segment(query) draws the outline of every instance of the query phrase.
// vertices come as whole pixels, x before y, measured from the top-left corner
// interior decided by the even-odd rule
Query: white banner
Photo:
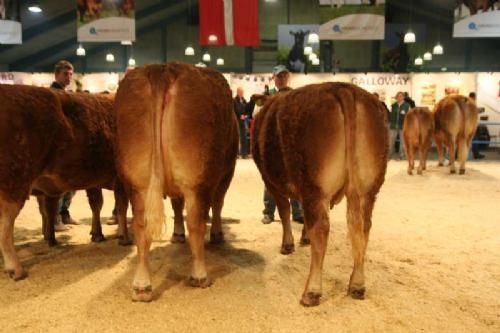
[[[384,40],[385,18],[385,0],[369,1],[352,1],[320,0],[320,9],[321,25],[319,31],[320,40]]]
[[[493,1],[484,1],[483,7],[477,8],[477,4],[476,1],[471,1],[469,7],[464,4],[458,6],[455,10],[455,21],[453,31],[453,37],[500,37],[500,2],[493,3]]]
[[[22,44],[22,31],[21,20],[19,11],[20,9],[20,5],[19,0],[12,0],[8,1],[4,0],[0,0],[0,44]]]

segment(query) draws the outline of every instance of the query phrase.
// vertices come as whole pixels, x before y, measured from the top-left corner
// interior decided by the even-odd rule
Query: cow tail
[[[348,168],[347,180],[348,184],[347,190],[358,188],[357,186],[358,180],[356,176],[356,170],[358,169],[358,165],[355,152],[356,142],[356,119],[357,107],[355,101],[355,97],[352,92],[346,89],[340,89],[341,94],[338,95],[341,105],[343,111],[345,132],[346,148],[346,161]]]
[[[150,105],[153,137],[150,166],[151,169],[149,182],[146,190],[144,206],[144,220],[147,234],[154,239],[160,238],[164,231],[166,226],[166,220],[163,201],[164,195],[164,175],[163,156],[161,140],[162,136],[161,129],[162,120],[167,101],[168,93],[168,85],[164,89],[152,86],[153,96]]]

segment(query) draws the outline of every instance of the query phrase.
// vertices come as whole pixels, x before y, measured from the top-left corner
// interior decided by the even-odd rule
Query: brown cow
[[[363,299],[365,294],[364,273],[364,259],[371,222],[371,217],[376,195],[384,180],[387,162],[388,135],[386,111],[374,96],[360,88],[348,83],[322,83],[308,86],[274,96],[267,101],[255,120],[252,148],[253,156],[267,188],[275,198],[284,230],[283,243],[293,244],[290,226],[288,197],[300,198],[304,212],[305,224],[311,244],[311,264],[309,277],[300,303],[306,306],[318,305],[322,290],[321,273],[329,231],[329,208],[347,196],[347,219],[353,247],[354,266],[349,285],[348,291],[353,298]]]
[[[403,133],[405,149],[409,164],[407,173],[411,175],[414,168],[414,158],[415,152],[418,148],[419,154],[419,164],[417,172],[420,176],[422,174],[422,170],[426,170],[426,164],[428,151],[432,143],[432,137],[434,129],[434,121],[432,112],[428,108],[418,107],[410,110],[405,117],[403,127]]]
[[[93,213],[92,226],[92,240],[97,241],[103,240],[99,218],[99,213],[102,206],[102,197],[101,188],[113,188],[117,179],[115,167],[113,101],[109,98],[83,94],[74,94],[36,87],[0,85],[0,244],[6,270],[15,281],[27,277],[15,252],[13,237],[14,221],[30,193],[43,197],[41,210],[46,226],[44,233],[50,244],[55,244],[53,228],[57,212],[58,197],[65,192],[87,188]],[[117,185],[116,198],[122,243],[128,243],[125,217],[127,206],[127,199],[124,191]]]
[[[164,196],[186,200],[187,224],[189,232],[189,242],[194,259],[189,284],[204,288],[210,285],[205,266],[204,249],[205,219],[212,206],[212,220],[211,237],[219,237],[222,233],[220,216],[224,198],[234,172],[238,148],[238,136],[236,119],[232,110],[232,98],[230,89],[224,77],[214,70],[199,68],[186,64],[170,63],[165,65],[151,65],[134,69],[127,74],[121,83],[116,96],[117,132],[117,146],[119,170],[130,198],[133,212],[133,228],[138,251],[138,264],[133,283],[132,299],[136,301],[150,301],[152,297],[148,254],[152,239],[160,233],[165,220],[163,202]],[[183,200],[176,200],[179,206]]]
[[[443,143],[448,149],[450,168],[450,173],[455,173],[455,154],[458,149],[459,169],[459,174],[465,174],[465,162],[467,159],[469,148],[477,127],[478,117],[478,111],[475,102],[467,97],[459,95],[452,95],[444,98],[438,102],[434,109],[434,116],[435,126],[434,137],[437,146],[439,162],[439,166],[444,165],[444,160]]]

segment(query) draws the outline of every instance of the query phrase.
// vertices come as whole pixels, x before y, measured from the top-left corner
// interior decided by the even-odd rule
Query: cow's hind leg
[[[47,219],[45,232],[44,237],[50,247],[58,245],[58,243],[55,237],[55,227],[56,221],[58,214],[60,197],[53,197],[45,196],[41,202],[43,202],[45,212]]]
[[[461,137],[459,137],[457,141],[458,147],[459,170],[459,174],[461,174],[461,175],[465,173],[465,164],[468,157],[469,144],[467,144],[471,141]]]
[[[116,182],[114,189],[114,193],[116,210],[116,214],[118,222],[118,232],[119,244],[123,246],[131,245],[132,243],[128,233],[127,220],[128,201],[128,197],[125,191],[121,182]]]
[[[171,205],[174,212],[174,230],[171,239],[171,243],[185,243],[185,232],[183,215],[184,205],[184,198],[171,198]]]
[[[90,235],[91,233],[91,242],[102,242],[106,240],[102,232],[100,217],[100,212],[102,208],[103,204],[103,200],[102,189],[93,188],[91,189],[87,189],[86,191],[88,199],[92,212],[92,225]]]
[[[224,203],[224,199],[228,188],[232,179],[233,175],[234,169],[226,175],[226,176],[218,186],[214,194],[211,207],[212,207],[212,220],[210,232],[210,243],[215,244],[219,244],[224,242],[224,235],[222,229],[222,221],[221,214]]]
[[[324,258],[326,251],[330,227],[328,214],[329,202],[327,199],[313,198],[304,198],[303,203],[305,222],[309,226],[307,228],[311,243],[311,262],[309,275],[304,292],[301,299],[301,304],[305,306],[315,306],[319,304],[322,291],[322,271]]]
[[[456,138],[449,135],[448,139],[447,137],[447,142],[449,158],[450,173],[455,175],[456,171],[455,165],[456,147],[457,147],[456,142]]]
[[[130,197],[133,211],[133,224],[134,236],[137,248],[138,263],[134,277],[132,299],[134,301],[148,302],[152,300],[152,287],[150,279],[149,256],[149,251],[152,240],[152,234],[146,230],[145,218],[145,202],[143,193],[136,192],[132,192]]]
[[[371,217],[375,200],[375,196],[370,194],[360,195],[356,193],[352,193],[347,196],[347,219],[352,245],[352,250],[354,262],[353,271],[351,275],[348,289],[348,293],[355,299],[364,299],[365,291],[364,262],[371,224]]]
[[[19,213],[19,212],[23,205],[22,203],[8,202],[0,199],[0,247],[4,260],[4,270],[14,281],[22,280],[28,276],[22,267],[15,251],[13,236],[14,222]]]
[[[47,216],[45,209],[44,195],[37,195],[36,197],[40,214],[41,214],[42,220],[42,233],[44,236],[44,240],[46,240],[48,239],[47,230],[47,225],[48,221]]]
[[[188,282],[191,286],[204,288],[210,286],[211,282],[207,275],[204,250],[204,241],[206,226],[205,220],[210,207],[210,195],[204,190],[199,190],[186,196],[187,220],[187,225],[189,232],[189,243],[193,257],[193,263],[191,275]]]
[[[443,142],[441,138],[435,137],[436,146],[438,155],[438,166],[444,166],[444,151]]]
[[[415,150],[411,143],[409,142],[409,138],[406,138],[404,144],[405,142],[405,150],[407,155],[408,161],[408,167],[407,172],[410,176],[411,175],[413,174],[414,164],[415,154]]]
[[[283,235],[281,248],[280,253],[285,255],[290,254],[294,252],[294,240],[292,232],[290,217],[290,206],[289,199],[285,196],[279,194],[274,191],[270,192],[274,197],[281,221],[283,230]]]

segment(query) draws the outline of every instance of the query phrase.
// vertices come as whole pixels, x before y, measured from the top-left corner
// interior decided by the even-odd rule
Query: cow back
[[[57,154],[58,142],[71,135],[71,129],[63,112],[61,103],[54,92],[48,89],[28,86],[14,85],[0,85],[0,196],[17,201],[26,199],[33,180],[41,173],[48,161],[52,160]]]
[[[362,89],[350,84],[340,83],[324,83],[304,87],[270,98],[256,117],[254,128],[254,140],[252,147],[254,159],[263,176],[266,185],[290,196],[300,197],[304,193],[298,193],[308,188],[332,194],[343,188],[349,178],[349,171],[357,175],[352,180],[352,186],[359,186],[362,191],[374,186],[378,186],[383,182],[387,153],[387,130],[385,109],[373,96]],[[366,184],[359,178],[366,178]]]

